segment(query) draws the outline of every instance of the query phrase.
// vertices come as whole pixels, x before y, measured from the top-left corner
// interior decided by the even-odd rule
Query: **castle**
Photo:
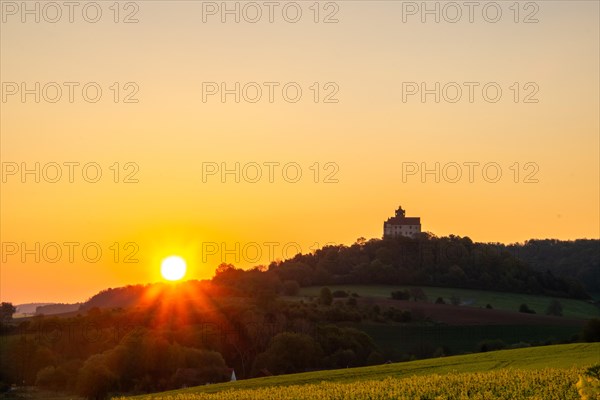
[[[404,211],[401,206],[396,211],[394,217],[388,218],[388,220],[384,222],[384,231],[383,238],[402,236],[413,238],[412,237],[421,232],[421,228],[420,217],[405,217],[405,209]]]

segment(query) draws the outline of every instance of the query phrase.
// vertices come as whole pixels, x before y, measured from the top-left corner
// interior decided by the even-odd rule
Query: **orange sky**
[[[102,16],[97,24],[86,22],[78,8],[69,24],[66,9],[58,23],[49,23],[53,10],[41,11],[39,24],[30,16],[22,23],[21,10],[3,9],[0,40],[2,189],[0,234],[3,245],[0,288],[1,301],[80,301],[105,288],[159,280],[160,259],[176,253],[188,259],[188,278],[209,278],[221,260],[247,266],[291,255],[297,247],[305,252],[329,242],[349,244],[359,237],[381,237],[383,221],[401,204],[410,216],[421,216],[423,229],[439,235],[455,234],[481,241],[515,242],[535,238],[599,238],[599,55],[598,2],[583,1],[536,2],[540,10],[520,8],[517,24],[511,2],[502,2],[502,16],[497,23],[488,22],[477,8],[470,24],[467,11],[456,24],[445,21],[454,14],[441,14],[439,24],[430,15],[424,24],[419,13],[403,17],[403,2],[350,1],[321,6],[317,24],[311,2],[298,2],[303,12],[298,23],[286,22],[278,7],[270,24],[266,8],[257,24],[245,21],[255,14],[242,14],[239,23],[203,13],[202,2],[145,1],[119,12],[117,24],[110,2],[102,3]],[[440,98],[403,95],[403,82],[425,83],[430,90],[440,81]],[[208,82],[225,83],[230,90],[240,81],[240,103],[230,93],[222,103],[220,93],[202,98]],[[210,167],[233,169],[239,162],[240,182],[232,175],[202,175]],[[21,82],[31,89],[40,81],[39,104],[31,93],[21,100]],[[481,89],[488,83],[490,97],[499,86],[503,93],[496,103],[485,99]],[[89,82],[86,94],[90,100],[97,85],[103,94],[96,104],[85,100],[81,89]],[[32,168],[40,162],[40,183],[32,173],[21,179],[21,167]],[[419,174],[423,166],[433,170],[438,162],[441,176]],[[470,182],[467,163],[479,163]],[[63,93],[60,100],[51,104],[57,85]],[[462,88],[462,98],[452,104],[456,87]],[[303,92],[297,103],[291,100],[298,86]],[[132,12],[138,23],[121,23]],[[69,102],[69,86],[63,82],[73,82],[73,102]],[[415,165],[420,169],[415,175],[402,174]],[[322,23],[331,12],[338,23]],[[466,82],[474,82],[473,103]],[[457,164],[463,176],[453,183]],[[531,13],[538,23],[522,23]],[[58,164],[62,177],[52,184]],[[92,182],[98,168],[103,173],[96,184]],[[133,251],[137,263],[124,262]],[[273,82],[273,103],[266,82]],[[497,166],[503,175],[492,183]],[[122,102],[131,93],[137,103]],[[254,104],[257,85],[263,94]],[[254,182],[257,165],[263,177]],[[69,182],[69,164],[73,169],[73,182]]]

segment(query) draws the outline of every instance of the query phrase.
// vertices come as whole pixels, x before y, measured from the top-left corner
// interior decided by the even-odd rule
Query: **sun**
[[[169,256],[162,261],[161,266],[161,273],[163,277],[167,280],[171,281],[175,281],[179,280],[183,278],[186,272],[186,263],[184,259],[178,256]]]

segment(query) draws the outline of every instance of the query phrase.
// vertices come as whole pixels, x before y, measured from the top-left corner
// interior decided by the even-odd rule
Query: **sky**
[[[600,238],[599,191],[599,3],[595,1],[479,2],[471,10],[463,3],[427,2],[428,13],[419,2],[386,1],[260,2],[216,2],[151,0],[132,2],[77,2],[72,10],[60,3],[2,1],[0,33],[1,238],[0,299],[18,304],[31,301],[82,302],[103,288],[160,281],[160,260],[175,253],[188,261],[187,279],[209,279],[221,261],[245,268],[316,249],[327,243],[350,244],[360,237],[381,238],[384,222],[401,204],[409,216],[421,217],[422,229],[436,234],[468,236],[476,241],[513,243],[535,238]]]

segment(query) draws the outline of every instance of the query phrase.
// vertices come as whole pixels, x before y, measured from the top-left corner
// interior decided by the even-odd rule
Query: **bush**
[[[493,309],[492,305],[488,303],[485,308],[488,309]]]
[[[527,304],[523,303],[524,304],[521,304],[519,308],[519,312],[523,313],[536,314],[535,310],[529,308]]]
[[[396,309],[395,307],[390,307],[389,309],[384,312],[384,316],[389,319],[395,322],[410,322],[412,319],[412,315],[411,311],[405,310]]]
[[[353,306],[351,307],[357,306],[357,302],[356,298],[350,297],[352,298],[348,298],[348,301],[347,299],[346,304],[349,306]]]
[[[362,318],[360,313],[356,309],[352,309],[346,308],[342,305],[338,307],[332,307],[326,310],[323,314],[324,320],[331,322],[340,322],[347,321],[360,322]]]
[[[446,304],[443,298],[442,297],[438,297],[435,302],[435,304]]]

